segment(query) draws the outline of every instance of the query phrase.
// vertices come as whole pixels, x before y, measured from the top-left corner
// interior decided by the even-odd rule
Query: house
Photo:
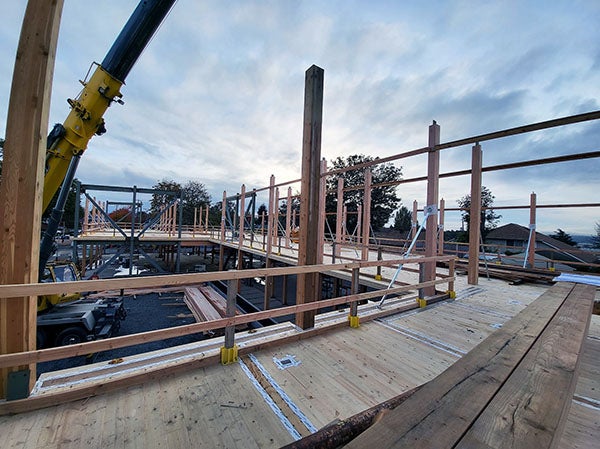
[[[552,261],[559,261],[573,264],[574,268],[581,269],[582,265],[588,265],[597,263],[597,256],[592,253],[567,244],[541,233],[536,232],[535,243],[535,250],[536,256],[542,256]],[[496,246],[494,252],[503,253],[507,255],[521,253],[526,251],[529,239],[530,232],[528,228],[514,223],[508,224],[494,229],[487,234],[485,241],[488,251],[492,246]]]

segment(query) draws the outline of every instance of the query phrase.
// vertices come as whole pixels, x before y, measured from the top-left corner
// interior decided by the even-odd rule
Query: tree
[[[257,213],[257,219],[259,224],[262,217],[264,213],[265,216],[265,221],[268,215],[268,212],[266,204],[262,203],[258,208]]]
[[[400,199],[397,195],[395,186],[385,186],[371,189],[371,225],[375,231],[385,226],[394,210],[399,206]],[[366,168],[362,167],[327,177],[327,191],[337,191],[338,178],[344,178],[344,188],[356,187],[364,185],[365,174]],[[363,203],[364,190],[361,188],[357,190],[352,190],[344,192],[344,204],[349,211],[346,224],[347,229],[351,234],[356,226],[358,205]],[[395,167],[391,162],[372,166],[372,185],[398,181],[402,178],[401,168]],[[371,156],[361,155],[352,155],[344,159],[340,157],[332,161],[331,171],[377,160]],[[337,196],[333,194],[326,197],[326,212],[331,213],[337,211]],[[330,215],[330,225],[334,230],[336,220],[335,215]]]
[[[395,215],[394,220],[393,229],[402,232],[407,232],[411,229],[412,223],[412,213],[404,206],[402,206]]]
[[[597,222],[595,226],[595,228],[596,234],[592,236],[592,244],[594,248],[600,248],[600,222]]]
[[[568,233],[559,228],[558,228],[556,232],[550,235],[550,237],[567,244],[571,246],[577,246],[577,244]]]
[[[211,204],[211,198],[205,187],[202,183],[195,181],[188,181],[183,187],[182,197],[183,217],[183,224],[192,225],[194,224],[194,214],[201,208]]]
[[[193,225],[194,221],[194,213],[199,207],[209,205],[211,200],[210,196],[202,183],[195,181],[189,181],[183,186],[177,182],[172,180],[164,179],[152,187],[159,191],[173,192],[175,195],[156,193],[152,196],[150,212],[155,215],[161,212],[163,208],[169,204],[177,197],[181,194],[182,204],[179,206],[182,207],[182,216],[184,225]]]
[[[482,237],[485,237],[485,234],[496,227],[501,216],[495,213],[492,207],[495,197],[487,187],[482,186],[481,197],[481,221],[480,228]],[[467,235],[469,235],[470,225],[470,216],[471,196],[469,194],[456,201],[462,210],[462,219],[467,223]]]
[[[153,193],[150,206],[150,211],[151,215],[156,215],[162,212],[163,208],[170,204],[173,199],[178,196],[182,189],[182,185],[172,180],[163,179],[153,186],[153,189],[163,191],[176,193],[176,196],[160,193]]]

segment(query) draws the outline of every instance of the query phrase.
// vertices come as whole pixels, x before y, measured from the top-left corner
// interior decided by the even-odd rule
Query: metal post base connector
[[[382,275],[377,274],[374,279],[378,281],[381,281],[382,279]]]
[[[355,316],[349,315],[348,318],[349,324],[351,328],[356,328],[360,327],[359,318],[359,316]]]
[[[221,347],[220,350],[220,359],[222,365],[227,365],[238,361],[238,347],[239,346],[235,345],[231,348]]]
[[[446,294],[448,294],[449,298],[452,299],[456,299],[456,292],[452,290],[448,290],[447,289]]]
[[[420,308],[423,308],[427,306],[428,304],[426,299],[421,298],[417,298],[416,301]]]

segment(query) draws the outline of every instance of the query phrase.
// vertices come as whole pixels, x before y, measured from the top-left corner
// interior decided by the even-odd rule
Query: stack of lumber
[[[555,448],[560,442],[572,400],[580,366],[579,359],[588,331],[596,287],[589,285],[561,282],[549,289],[540,297],[467,354],[434,379],[416,389],[400,395],[392,401],[354,416],[337,426],[327,427],[286,447],[286,449],[303,449],[311,447],[323,447],[322,441],[333,442],[325,447],[336,448],[342,445],[347,449],[394,448],[465,448],[499,449],[506,448]]]
[[[226,299],[210,286],[204,285],[194,287],[186,287],[184,290],[184,300],[197,322],[202,322],[225,318],[226,314],[227,304]],[[244,330],[248,325],[238,325],[235,330]],[[236,311],[236,315],[240,313]]]

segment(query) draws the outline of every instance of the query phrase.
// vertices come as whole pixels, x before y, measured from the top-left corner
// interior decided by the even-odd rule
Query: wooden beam
[[[344,202],[344,194],[343,190],[344,182],[344,177],[340,176],[338,179],[337,192],[336,217],[336,235],[335,239],[336,243],[334,256],[337,257],[341,254],[341,245],[343,241],[343,237],[342,235],[344,223],[344,216],[343,212]]]
[[[363,210],[362,219],[363,223],[362,236],[362,252],[361,256],[362,260],[368,260],[369,258],[370,225],[371,219],[371,195],[372,173],[371,169],[367,169],[365,172],[365,184],[363,198]],[[362,217],[358,217],[359,221]]]
[[[317,247],[320,243],[319,228],[319,194],[321,174],[320,170],[324,72],[322,68],[313,65],[306,71],[303,128],[302,174],[301,181],[300,228],[300,237],[298,255],[298,265],[313,265],[317,263]],[[298,276],[296,302],[300,304],[316,301],[320,293],[319,275],[314,272]],[[296,314],[296,324],[303,329],[313,328],[315,311]]]
[[[437,254],[441,256],[444,254],[444,229],[445,201],[443,198],[440,200],[439,213],[438,236],[438,250]]]
[[[535,268],[535,259],[536,237],[536,195],[533,191],[530,196],[530,238],[528,244],[528,258],[527,263],[530,268]]]
[[[468,284],[473,285],[478,285],[479,269],[479,248],[481,236],[481,206],[482,176],[481,172],[482,162],[482,152],[480,144],[475,144],[472,149],[472,166],[470,203],[469,222],[469,250],[468,273]]]
[[[224,318],[200,323],[196,323],[130,335],[113,337],[109,339],[95,341],[67,346],[10,354],[0,355],[0,367],[8,367],[28,363],[36,363],[120,348],[197,333],[224,328],[228,326],[235,326],[269,318],[302,313],[349,303],[353,301],[362,301],[383,296],[385,294],[392,294],[411,291],[422,287],[433,286],[450,282],[454,278],[446,278],[419,284],[401,286],[334,298],[321,301],[295,305],[241,315],[231,318]],[[409,300],[410,304],[417,303],[413,300]]]
[[[3,165],[3,174],[0,186],[0,202],[2,209],[0,221],[0,284],[37,282],[38,278],[38,266],[40,245],[44,163],[51,91],[58,33],[63,1],[30,0],[27,5],[17,51],[9,102]],[[35,296],[15,300],[10,298],[0,299],[0,355],[36,349],[36,322],[37,304]],[[8,375],[14,369],[1,369],[0,374],[0,398],[6,398]],[[30,389],[35,381],[35,365],[17,366],[17,370],[30,369]]]
[[[435,147],[440,141],[440,127],[434,120],[429,129],[429,144],[430,150],[428,156],[427,208],[431,206],[437,209],[439,198],[439,160],[440,156]],[[433,256],[437,254],[437,243],[438,219],[437,212],[430,214],[426,221],[425,252],[426,256]],[[431,263],[424,266],[424,281],[433,280],[436,276],[436,268],[435,263]],[[435,295],[435,289],[428,288],[423,291],[426,296],[431,296]]]
[[[506,382],[488,405],[456,447],[464,449],[474,447],[497,448],[507,447],[527,449],[535,447],[544,448],[554,448],[559,445],[577,381],[580,356],[588,331],[596,288],[592,285],[576,284],[559,311]]]
[[[540,334],[574,288],[574,283],[559,283],[547,291],[530,305],[482,342],[476,349],[471,351],[432,381],[424,385],[419,391],[404,402],[403,406],[387,413],[375,424],[348,445],[348,449],[380,447],[391,448],[410,447],[415,449],[424,448],[451,448],[469,428],[533,345]]]

